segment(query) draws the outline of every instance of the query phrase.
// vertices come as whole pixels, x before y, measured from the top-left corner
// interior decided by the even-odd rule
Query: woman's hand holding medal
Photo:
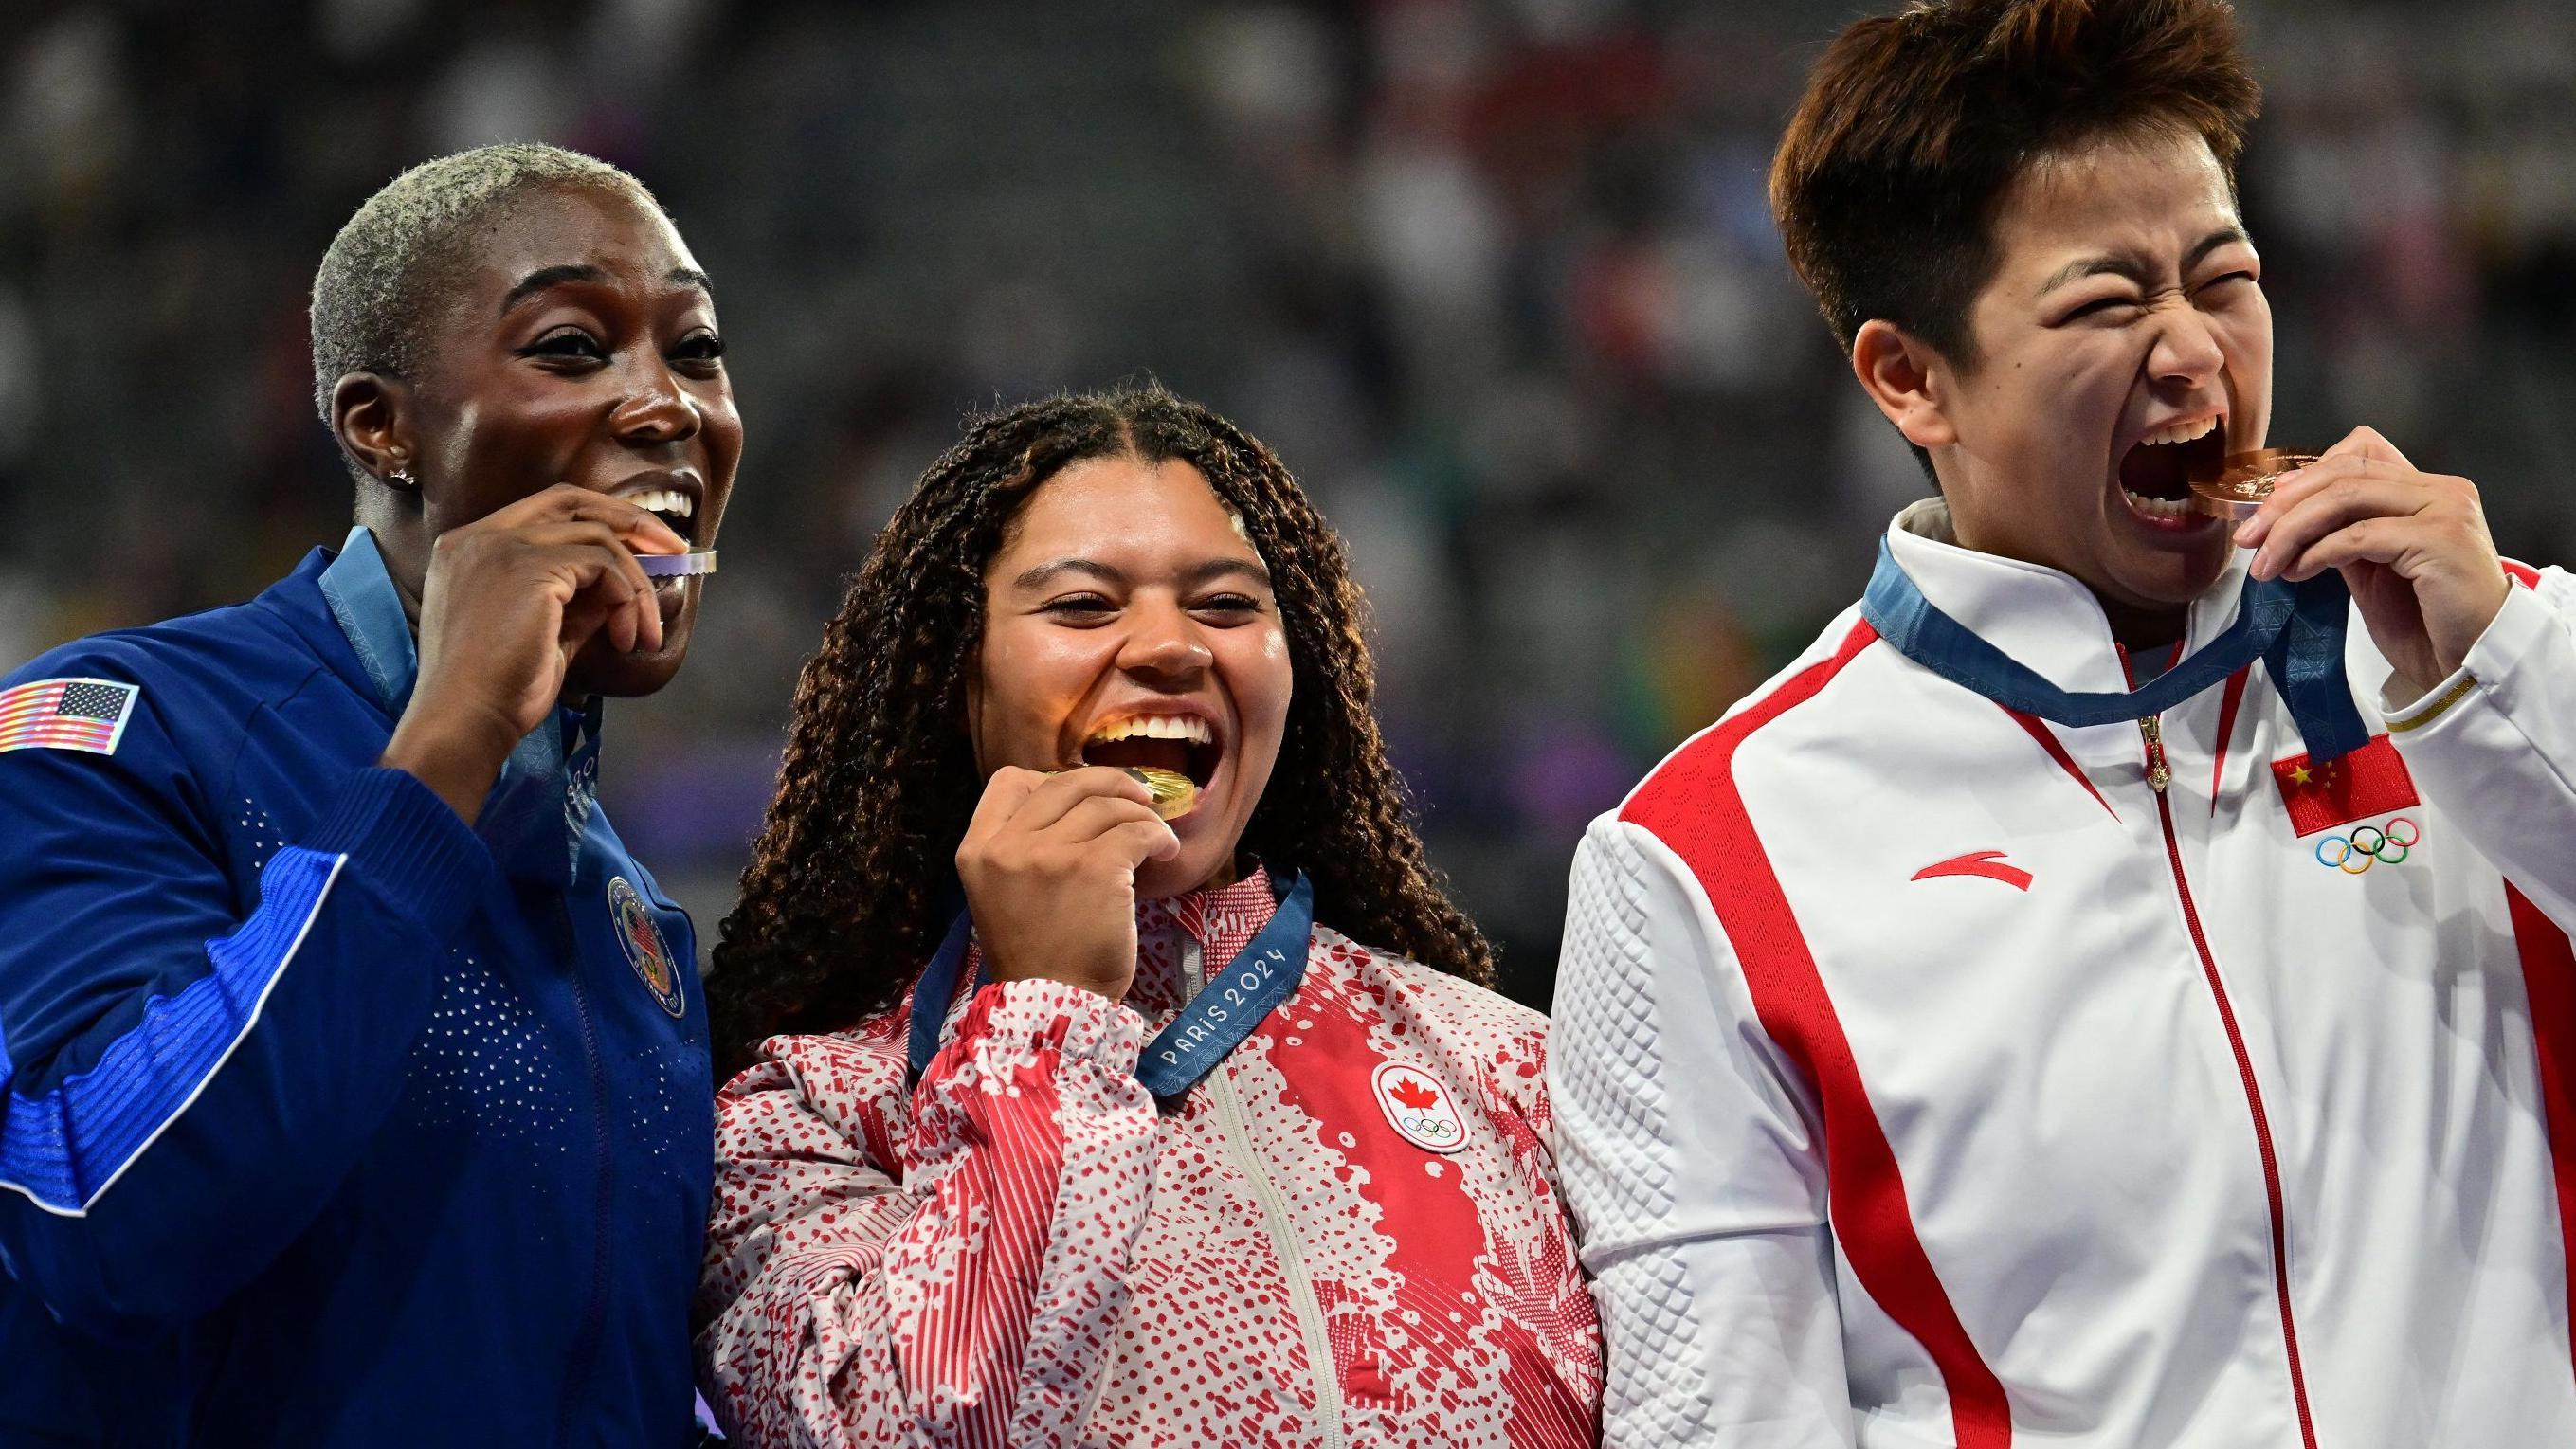
[[[2329,568],[2340,569],[2376,645],[2394,668],[2398,688],[2417,699],[2453,673],[2502,607],[2509,586],[2486,523],[2476,487],[2467,478],[2422,473],[2374,429],[2358,428],[2310,465],[2283,477],[2266,502],[2237,532],[2236,543],[2258,549],[2250,567],[2255,577],[2302,581]]]
[[[626,501],[574,485],[560,483],[437,537],[418,609],[420,671],[416,689],[381,762],[414,773],[470,824],[512,748],[554,708],[563,691],[569,661],[594,634],[604,633],[620,651],[661,648],[664,626],[650,581],[636,562],[635,550],[679,553],[689,545],[653,514]]]
[[[1135,873],[1146,861],[1170,858],[1180,852],[1179,838],[1154,809],[1148,788],[1123,769],[1089,766],[1050,774],[1005,765],[992,773],[957,854],[956,865],[991,980],[1051,979],[1077,985],[1118,1001],[1128,991],[1137,964]]]

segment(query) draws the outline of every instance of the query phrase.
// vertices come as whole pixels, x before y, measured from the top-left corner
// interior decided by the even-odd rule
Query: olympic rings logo
[[[2314,854],[2318,864],[2353,875],[2365,873],[2375,864],[2399,865],[2405,861],[2421,837],[2420,825],[2403,816],[2391,819],[2385,829],[2364,825],[2348,835],[2327,835],[2318,841]]]
[[[1396,1119],[1399,1126],[1408,1131],[1444,1144],[1454,1137],[1463,1137],[1463,1125],[1452,1120],[1426,1116],[1406,1115]]]

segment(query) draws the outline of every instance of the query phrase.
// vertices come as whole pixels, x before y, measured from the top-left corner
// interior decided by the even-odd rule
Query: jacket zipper
[[[562,907],[562,921],[574,968],[569,977],[594,1096],[593,1115],[596,1172],[594,1242],[591,1280],[583,1317],[568,1359],[556,1439],[557,1444],[572,1444],[575,1406],[581,1401],[594,1368],[604,1323],[613,1194],[612,1171],[607,1128],[608,1096],[601,1053],[591,1011],[581,979],[579,938],[568,904]]]
[[[2167,790],[2171,778],[2157,716],[2139,721],[2145,744],[2148,782],[2154,791],[2169,862],[2184,918],[2231,1047],[2250,1111],[2265,1179],[2277,1304],[2303,1449],[2318,1449],[2297,1339],[2286,1260],[2286,1215],[2277,1154],[2250,1055],[2209,947],[2192,897]]]
[[[1314,1378],[1316,1390],[1315,1416],[1324,1449],[1344,1449],[1343,1397],[1325,1320],[1303,1259],[1301,1244],[1292,1229],[1284,1200],[1252,1149],[1247,1126],[1226,1064],[1221,1060],[1207,1078],[1228,1152],[1262,1204],[1268,1229],[1280,1258]],[[1203,953],[1196,937],[1185,932],[1183,936],[1183,962],[1187,987],[1194,996],[1203,986]]]

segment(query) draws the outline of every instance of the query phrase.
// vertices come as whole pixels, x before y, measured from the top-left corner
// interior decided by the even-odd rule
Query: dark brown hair
[[[1362,602],[1339,540],[1268,447],[1210,411],[1153,386],[1028,403],[982,417],[926,471],[878,540],[799,680],[781,779],[735,909],[723,923],[707,987],[720,1082],[744,1065],[766,1036],[845,1029],[896,1005],[938,942],[955,852],[982,787],[967,735],[964,697],[981,646],[986,572],[1020,503],[1070,463],[1108,455],[1190,463],[1237,516],[1270,570],[1292,662],[1292,695],[1280,756],[1241,847],[1276,870],[1303,869],[1314,882],[1317,918],[1358,939],[1485,984],[1492,978],[1492,950],[1431,872],[1372,712],[1373,666],[1362,636]]]
[[[1926,342],[1964,368],[1974,364],[1970,306],[1991,276],[1993,211],[2002,195],[2032,160],[2100,140],[2172,130],[2201,137],[2231,176],[2261,93],[2242,53],[2234,12],[2226,0],[1920,0],[1899,14],[1860,20],[1843,31],[1817,63],[1774,157],[1770,201],[1793,267],[1818,300],[1831,329],[1848,350],[1863,323],[1884,318]]]

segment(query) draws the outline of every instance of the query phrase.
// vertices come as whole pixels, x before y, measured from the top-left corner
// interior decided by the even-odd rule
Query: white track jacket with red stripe
[[[2390,670],[2353,616],[2346,661],[2373,742],[2327,767],[2313,763],[2260,664],[2149,722],[2062,729],[2014,713],[1907,660],[1852,611],[1786,673],[1677,751],[1589,833],[1577,857],[1550,1067],[1566,1180],[1605,1321],[1607,1445],[2363,1449],[2576,1445],[2568,1252],[2576,1196],[2576,832],[2576,580],[2514,567],[2520,583],[2453,681],[2399,710],[2382,696]],[[1937,500],[1899,515],[1889,548],[1932,604],[2068,692],[2129,688],[2101,608],[2066,574],[1953,547]],[[2190,611],[2195,649],[2235,617],[2242,562]]]
[[[1139,973],[1125,1003],[1038,979],[962,991],[941,1052],[907,1092],[903,1011],[845,1035],[779,1037],[720,1093],[716,1189],[700,1301],[699,1361],[738,1443],[1047,1446],[1580,1446],[1594,1443],[1600,1368],[1597,1328],[1555,1186],[1541,1016],[1469,983],[1317,928],[1299,989],[1167,1113],[1133,1076],[1141,1044],[1193,994],[1207,963],[1231,960],[1275,909],[1265,876],[1140,910]]]

